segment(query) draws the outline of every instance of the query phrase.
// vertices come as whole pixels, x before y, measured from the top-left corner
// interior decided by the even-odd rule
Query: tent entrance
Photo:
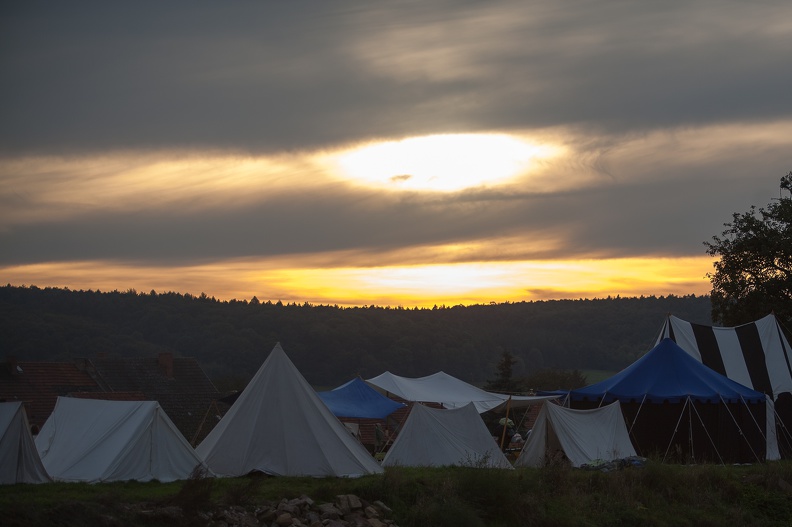
[[[688,397],[682,401],[654,403],[643,400],[639,402],[622,402],[622,409],[626,422],[630,423],[630,437],[639,455],[675,463],[754,463],[765,459],[767,439],[761,425],[765,423],[765,405],[757,404],[695,401]]]
[[[546,448],[545,459],[544,461],[546,466],[552,466],[569,465],[570,462],[565,453],[562,445],[554,426],[552,422],[548,421],[545,434]]]

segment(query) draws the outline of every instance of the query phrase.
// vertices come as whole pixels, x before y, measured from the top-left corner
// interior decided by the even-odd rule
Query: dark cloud
[[[110,152],[249,152],[258,153],[305,152],[362,141],[446,132],[557,130],[570,133],[571,158],[550,171],[553,180],[582,180],[549,188],[512,187],[444,194],[379,192],[343,187],[260,191],[240,203],[140,204],[136,210],[58,202],[68,213],[23,216],[27,208],[41,207],[34,190],[18,188],[25,174],[0,174],[0,265],[99,259],[176,265],[239,258],[355,252],[372,265],[384,253],[447,244],[481,243],[483,252],[450,254],[453,261],[649,256],[704,256],[703,242],[720,232],[732,213],[767,203],[775,194],[779,177],[789,171],[792,68],[790,64],[792,4],[784,2],[703,1],[646,4],[616,1],[544,2],[433,2],[146,2],[5,2],[0,8],[0,157],[17,158],[32,154],[76,156]],[[498,238],[511,240],[508,250],[485,245]],[[47,171],[35,175],[45,187]],[[396,173],[393,181],[412,177]]]
[[[617,131],[790,116],[792,100],[787,94],[792,72],[787,66],[792,36],[782,23],[792,15],[788,3],[703,2],[648,5],[619,2],[579,2],[563,8],[552,2],[299,3],[247,3],[231,5],[213,2],[165,3],[43,2],[6,3],[2,9],[0,59],[5,81],[0,86],[0,145],[3,151],[87,151],[114,148],[225,148],[264,151],[312,147],[369,138],[440,132],[575,125]]]
[[[485,242],[502,238],[523,240],[521,247],[499,252],[482,251],[467,255],[462,259],[477,260],[654,256],[703,256],[703,242],[720,233],[722,223],[730,219],[723,210],[746,210],[745,196],[757,191],[750,182],[727,181],[712,175],[693,181],[674,176],[641,184],[608,184],[554,193],[521,193],[515,190],[468,191],[454,194],[391,193],[346,189],[272,193],[244,206],[181,207],[173,205],[130,212],[92,211],[66,219],[44,220],[13,226],[0,231],[0,263],[5,265],[67,260],[118,260],[163,265],[174,265],[247,257],[268,257],[342,251],[385,252],[412,247]],[[556,239],[559,244],[548,249],[541,240]],[[459,262],[459,255],[448,256]]]

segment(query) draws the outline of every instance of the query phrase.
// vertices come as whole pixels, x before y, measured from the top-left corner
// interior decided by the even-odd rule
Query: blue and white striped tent
[[[775,399],[783,392],[792,392],[792,363],[790,359],[790,345],[774,315],[770,314],[762,319],[736,327],[717,327],[691,323],[673,316],[668,317],[657,340],[658,344],[665,338],[669,338],[694,358],[711,369],[743,385],[768,395]]]

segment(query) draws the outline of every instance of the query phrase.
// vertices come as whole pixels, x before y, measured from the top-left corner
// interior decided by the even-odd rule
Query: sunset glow
[[[247,260],[172,268],[118,265],[108,262],[82,262],[20,266],[6,269],[6,276],[15,284],[48,284],[75,289],[108,291],[134,289],[142,293],[154,290],[160,293],[171,291],[199,295],[203,292],[220,300],[250,300],[254,295],[262,302],[304,303],[352,306],[363,305],[418,307],[446,306],[574,298],[599,298],[617,296],[708,294],[710,286],[704,275],[711,270],[711,259],[702,257],[673,259],[606,259],[593,261],[497,262],[462,264],[396,266],[377,268],[319,268],[303,267],[308,262]]]

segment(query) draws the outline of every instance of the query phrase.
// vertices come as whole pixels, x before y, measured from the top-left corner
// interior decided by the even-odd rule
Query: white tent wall
[[[365,448],[331,412],[285,354],[278,343],[249,383],[223,418],[196,449],[199,455],[216,474],[222,476],[240,476],[255,471],[281,476],[354,477],[383,472],[382,468]]]
[[[515,464],[522,467],[539,467],[555,458],[557,444],[575,468],[595,460],[603,460],[607,461],[624,458],[636,455],[623,418],[619,402],[616,401],[606,406],[591,410],[576,410],[549,403],[543,406],[535,424]]]
[[[169,482],[188,478],[197,467],[205,466],[189,444],[156,401],[111,401],[58,397],[55,409],[36,438],[36,445],[45,468],[54,479],[63,481],[92,482],[124,481],[128,480]]]
[[[417,466],[434,467],[455,465],[482,468],[495,468],[512,469],[512,466],[498,447],[480,416],[474,404],[471,403],[463,407],[452,409],[442,409],[430,408],[420,404],[414,405],[402,429],[383,460],[383,466]]]
[[[28,419],[22,402],[1,402],[0,407],[0,484],[33,483],[43,483],[51,480],[42,463],[30,431]]]

